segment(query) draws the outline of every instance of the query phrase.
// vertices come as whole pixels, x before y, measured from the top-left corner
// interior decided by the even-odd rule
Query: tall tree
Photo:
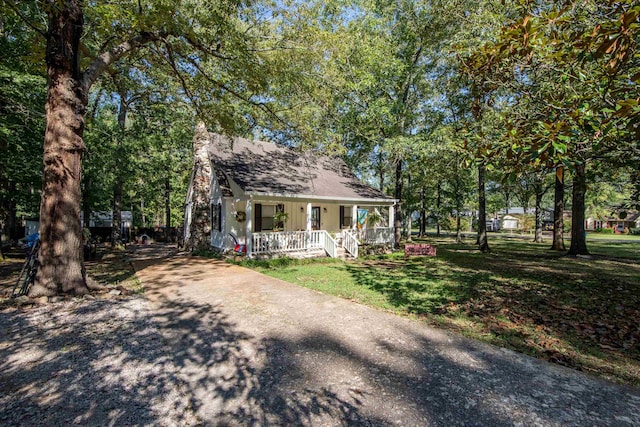
[[[154,67],[162,67],[182,83],[184,92],[204,112],[204,107],[234,97],[267,111],[262,93],[266,86],[266,77],[261,61],[266,60],[267,50],[260,49],[260,44],[276,42],[274,38],[263,37],[262,20],[253,5],[246,5],[239,1],[221,1],[213,11],[203,2],[170,4],[160,1],[141,3],[114,2],[107,5],[87,4],[79,0],[45,0],[39,3],[40,9],[33,14],[22,13],[21,8],[32,7],[5,0],[4,4],[42,36],[46,43],[46,61],[48,81],[42,201],[40,211],[40,229],[41,233],[40,266],[31,295],[52,295],[59,292],[81,294],[87,292],[84,264],[82,257],[82,236],[80,222],[81,176],[81,161],[85,148],[83,137],[86,110],[91,87],[112,65],[134,52],[138,52]],[[217,114],[217,122],[224,126],[232,121],[233,114]],[[38,27],[40,14],[45,14],[48,26],[46,30]],[[86,26],[91,28],[91,32],[83,33]]]

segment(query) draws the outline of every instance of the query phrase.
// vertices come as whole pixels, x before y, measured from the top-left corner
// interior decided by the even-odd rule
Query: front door
[[[320,207],[312,207],[311,212],[311,226],[312,230],[319,230],[321,225],[320,212]]]

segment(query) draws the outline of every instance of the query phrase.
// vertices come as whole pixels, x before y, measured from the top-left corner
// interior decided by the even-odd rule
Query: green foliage
[[[39,208],[39,191],[42,187],[41,178],[42,160],[41,162],[42,138],[44,131],[44,101],[46,81],[43,77],[25,72],[7,69],[0,62],[0,152],[0,197],[3,201],[1,209],[7,205],[15,206],[17,216],[24,215],[28,217],[37,216]],[[10,212],[2,212],[2,221]]]

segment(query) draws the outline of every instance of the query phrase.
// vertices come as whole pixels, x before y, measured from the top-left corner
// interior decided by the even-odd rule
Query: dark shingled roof
[[[215,169],[223,171],[225,175],[239,185],[245,192],[270,193],[281,195],[332,197],[350,199],[381,199],[394,200],[378,190],[361,182],[353,174],[343,160],[334,157],[303,154],[269,142],[249,140],[237,137],[231,138],[212,133],[209,148],[209,155]]]

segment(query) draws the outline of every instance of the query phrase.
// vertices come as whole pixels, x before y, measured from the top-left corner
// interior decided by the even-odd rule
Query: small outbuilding
[[[509,215],[506,215],[502,217],[502,229],[511,231],[513,230],[517,230],[519,227],[519,223],[517,218],[513,216]]]

